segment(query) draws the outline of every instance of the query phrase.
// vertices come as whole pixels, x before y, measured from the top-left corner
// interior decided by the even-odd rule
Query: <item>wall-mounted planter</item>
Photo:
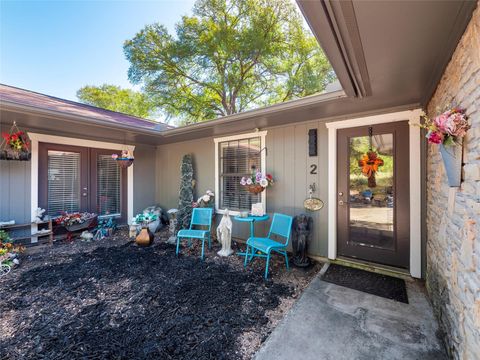
[[[31,158],[31,153],[28,151],[16,151],[0,150],[0,160],[4,160],[25,161],[29,161]]]
[[[446,171],[449,187],[459,187],[461,183],[462,154],[463,146],[463,141],[461,141],[460,144],[457,144],[449,146],[445,146],[442,144],[440,144],[440,151]]]

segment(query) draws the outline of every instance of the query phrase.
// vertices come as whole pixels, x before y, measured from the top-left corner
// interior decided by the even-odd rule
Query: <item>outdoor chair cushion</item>
[[[177,235],[178,237],[193,238],[203,238],[210,231],[204,230],[193,230],[183,229],[185,230],[180,230]]]

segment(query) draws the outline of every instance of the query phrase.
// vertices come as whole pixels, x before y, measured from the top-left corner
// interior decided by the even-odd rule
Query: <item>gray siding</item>
[[[267,190],[267,212],[271,214],[277,212],[293,215],[297,215],[306,211],[303,207],[303,202],[308,196],[308,185],[316,183],[317,191],[314,195],[325,201],[325,206],[322,210],[310,214],[314,219],[315,227],[310,251],[312,255],[327,256],[327,188],[328,184],[327,163],[327,130],[324,124],[318,121],[267,129],[266,144],[268,151],[266,160],[267,164],[267,171],[273,175],[276,181],[275,185]],[[157,202],[166,208],[177,207],[180,175],[180,162],[183,155],[189,153],[194,154],[196,185],[196,196],[203,194],[206,189],[214,189],[215,180],[214,176],[215,172],[214,143],[213,138],[205,138],[197,140],[160,146],[157,149]],[[318,157],[308,157],[308,129],[318,128]],[[248,225],[234,222],[234,236],[244,239],[248,237]],[[270,223],[258,223],[256,227],[256,235],[266,235]],[[317,175],[311,175],[309,169],[312,164],[317,166]]]
[[[30,181],[31,165],[30,161],[12,161],[0,160],[0,221],[7,221],[14,220],[18,223],[27,223],[31,221],[30,189],[31,183]]]
[[[133,203],[133,213],[134,215],[140,212],[145,208],[156,204],[155,190],[156,191],[155,185],[156,183],[155,175],[156,177],[156,150],[154,146],[140,145],[136,145],[134,153],[135,157],[134,167],[134,171]]]

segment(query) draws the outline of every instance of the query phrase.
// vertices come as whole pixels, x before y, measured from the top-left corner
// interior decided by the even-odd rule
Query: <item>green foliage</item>
[[[124,44],[124,52],[130,62],[129,79],[134,83],[143,85],[146,93],[153,98],[166,115],[180,118],[184,124],[198,122],[312,94],[322,91],[326,85],[334,80],[335,76],[323,52],[314,38],[305,27],[300,13],[290,0],[198,0],[194,7],[192,16],[184,16],[176,26],[176,35],[169,34],[166,28],[160,24],[148,25]]]
[[[154,115],[156,108],[155,104],[146,94],[128,89],[123,89],[118,86],[106,84],[100,86],[85,86],[77,91],[77,96],[81,102],[98,107],[127,114],[143,118],[150,118]]]
[[[368,186],[368,180],[366,176],[362,174],[362,170],[358,163],[358,162],[369,150],[369,139],[368,135],[363,137],[355,137],[350,139],[350,153],[349,157],[350,161],[350,187],[359,191],[367,190]],[[380,167],[375,176],[377,180],[377,187],[376,192],[384,191],[382,189],[393,185],[392,181],[394,168],[394,164],[393,155],[389,155],[378,151],[378,149],[373,146],[373,150],[377,152],[379,157],[383,160],[384,165]]]

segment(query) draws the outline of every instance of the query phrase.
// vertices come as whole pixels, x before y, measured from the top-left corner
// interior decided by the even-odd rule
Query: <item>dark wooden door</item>
[[[338,255],[407,269],[409,265],[410,226],[409,219],[409,122],[392,123],[338,130],[337,201],[337,245]],[[377,160],[378,169],[370,180],[362,171],[366,153],[370,150],[370,146],[381,160]]]
[[[89,149],[82,147],[62,145],[46,143],[39,143],[39,206],[47,210],[47,213],[52,216],[58,215],[63,211],[69,212],[86,211],[90,211],[90,202],[89,193],[90,189],[89,180]]]
[[[121,222],[127,222],[127,170],[119,167],[111,156],[116,151],[82,147],[52,144],[48,143],[39,143],[39,205],[46,210],[49,215],[55,216],[63,212],[89,211],[101,215],[114,216]]]

